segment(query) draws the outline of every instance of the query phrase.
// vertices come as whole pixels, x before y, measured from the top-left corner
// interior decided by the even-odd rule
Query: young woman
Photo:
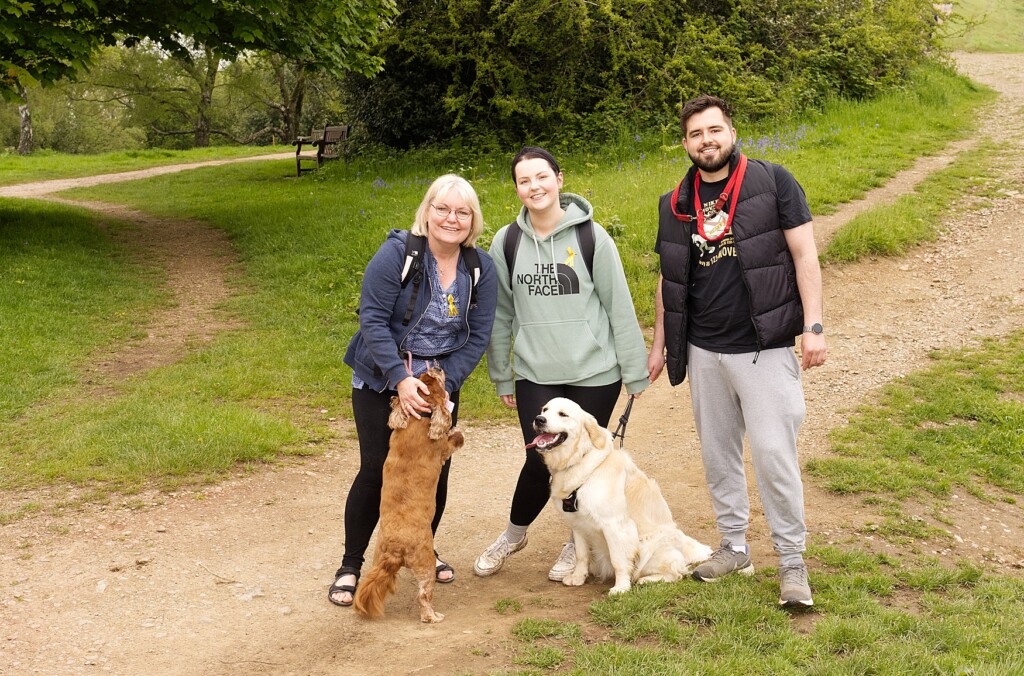
[[[496,318],[488,351],[489,374],[503,403],[517,411],[525,443],[533,440],[532,422],[545,402],[555,397],[568,397],[594,416],[602,426],[607,426],[624,383],[629,395],[637,395],[649,385],[646,348],[614,241],[593,219],[593,210],[586,198],[561,191],[564,177],[554,156],[540,147],[524,147],[512,161],[512,175],[522,207],[515,224],[503,227],[494,237],[490,251],[499,277]],[[548,501],[550,476],[540,454],[528,448],[513,498],[508,528],[478,557],[473,571],[482,577],[496,573],[509,555],[520,550],[527,544],[527,530]],[[570,536],[548,577],[559,582],[575,565],[575,550]],[[515,227],[521,231],[510,271],[506,257],[505,238],[516,237]],[[593,262],[586,261],[588,248],[580,244],[590,239],[593,244]]]
[[[391,398],[396,395],[409,415],[427,414],[426,386],[417,378],[435,359],[444,370],[451,404],[453,426],[457,421],[459,388],[481,359],[489,339],[495,311],[497,280],[493,263],[487,253],[477,250],[480,274],[475,288],[465,249],[473,247],[484,226],[477,195],[469,183],[457,175],[443,175],[432,183],[420,204],[410,231],[394,229],[366,267],[360,299],[360,326],[349,345],[344,360],[353,370],[352,406],[360,448],[360,468],[349,491],[345,511],[345,553],[327,597],[336,605],[351,606],[369,540],[378,522],[383,468],[389,449],[390,430],[387,423]],[[427,238],[421,259],[423,276],[420,283],[402,283],[406,262],[406,243],[411,234]],[[440,477],[432,526],[435,533],[446,503],[449,462],[445,464]],[[456,573],[449,565],[437,559],[437,582],[450,583]]]

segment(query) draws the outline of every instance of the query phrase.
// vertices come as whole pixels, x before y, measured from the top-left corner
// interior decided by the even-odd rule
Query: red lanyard
[[[740,154],[737,166],[730,177],[723,192],[716,201],[715,208],[716,213],[721,212],[728,201],[731,194],[738,195],[741,188],[747,164],[746,155]],[[710,238],[705,236],[704,226],[705,220],[704,211],[700,201],[699,191],[700,183],[700,171],[696,171],[694,182],[694,201],[698,233],[709,242],[719,239],[731,228],[731,214],[725,229],[718,237]],[[678,196],[683,184],[682,180],[671,195],[671,208],[674,215],[679,221],[690,222],[695,219],[687,214],[680,214],[677,210]]]

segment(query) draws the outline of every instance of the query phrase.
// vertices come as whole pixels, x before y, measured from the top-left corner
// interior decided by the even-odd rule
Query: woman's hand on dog
[[[409,376],[401,381],[396,388],[398,393],[400,404],[404,412],[410,416],[417,419],[421,418],[421,413],[429,413],[431,409],[429,405],[421,394],[429,394],[429,387],[419,379],[413,376]]]

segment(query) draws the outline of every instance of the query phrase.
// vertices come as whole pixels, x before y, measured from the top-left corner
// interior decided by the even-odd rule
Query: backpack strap
[[[471,276],[471,286],[470,309],[477,307],[477,290],[482,271],[479,255],[475,247],[469,246],[465,246],[461,248],[461,254],[463,257]]]
[[[575,226],[581,250],[580,254],[584,261],[589,274],[593,279],[593,263],[596,246],[595,242],[594,225],[592,218]],[[515,220],[508,225],[503,249],[509,276],[509,285],[512,286],[514,264],[522,234],[522,230]]]
[[[401,280],[401,287],[405,288],[411,280],[413,284],[413,290],[403,318],[403,326],[409,325],[419,294],[419,290],[423,277],[423,252],[427,246],[426,237],[409,233],[406,242],[406,251]],[[470,308],[475,308],[477,304],[477,289],[482,272],[479,255],[475,247],[469,247],[463,246],[461,252],[471,276],[471,285]]]
[[[411,279],[413,283],[413,291],[403,318],[403,326],[408,325],[413,314],[423,276],[423,251],[426,246],[426,236],[415,235],[410,232],[406,240],[405,257],[401,279],[401,286],[404,290]]]
[[[514,265],[518,248],[522,235],[522,230],[515,220],[508,227],[505,238],[503,250],[509,277],[509,286],[512,287]]]
[[[581,249],[581,255],[586,265],[588,272],[593,280],[593,264],[595,252],[595,243],[594,224],[592,219],[588,219],[586,222],[577,225],[577,235]]]

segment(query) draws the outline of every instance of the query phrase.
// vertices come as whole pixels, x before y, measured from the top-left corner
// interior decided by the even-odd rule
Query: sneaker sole
[[[750,576],[754,574],[754,568],[752,564],[748,564],[746,567],[737,569],[726,574],[707,578],[701,576],[698,571],[695,570],[691,575],[692,578],[700,582],[711,583],[716,582],[727,575],[733,573],[737,573],[744,576]]]
[[[571,570],[562,573],[558,573],[549,571],[548,578],[550,581],[559,582],[563,581],[565,577],[569,575],[573,571]]]
[[[808,608],[813,606],[813,599],[790,600],[788,601],[780,598],[779,603],[780,606],[786,608]]]

